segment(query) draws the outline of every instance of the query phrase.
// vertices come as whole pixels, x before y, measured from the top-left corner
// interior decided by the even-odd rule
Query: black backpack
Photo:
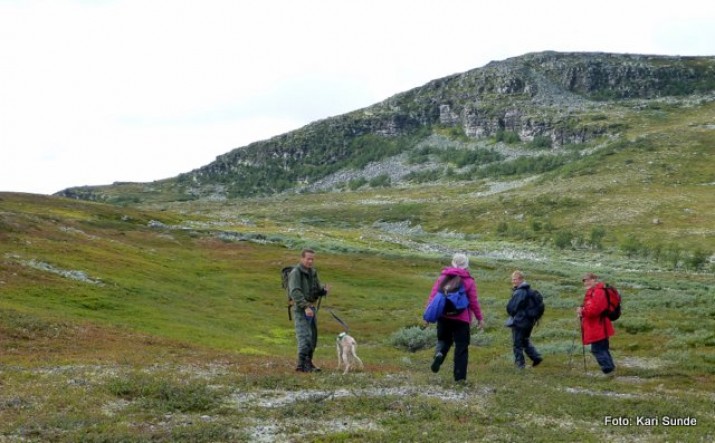
[[[621,315],[621,296],[616,288],[609,285],[610,284],[605,284],[604,289],[605,294],[607,303],[607,308],[603,311],[602,316],[608,318],[612,321],[618,320]]]
[[[289,320],[292,320],[292,316],[291,312],[293,304],[293,301],[290,294],[289,289],[289,276],[295,266],[287,266],[282,268],[281,272],[282,280],[282,286],[286,293],[287,298],[288,302],[288,314]]]
[[[545,305],[543,301],[543,295],[536,289],[528,288],[528,306],[526,309],[526,315],[535,322],[539,320],[543,315],[545,311]]]

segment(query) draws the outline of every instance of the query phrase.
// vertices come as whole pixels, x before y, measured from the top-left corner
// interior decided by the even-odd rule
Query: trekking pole
[[[584,369],[584,373],[588,372],[587,371],[586,366],[585,345],[584,343],[583,345],[583,338],[584,334],[583,329],[583,319],[579,318],[581,333],[582,345],[583,363]]]

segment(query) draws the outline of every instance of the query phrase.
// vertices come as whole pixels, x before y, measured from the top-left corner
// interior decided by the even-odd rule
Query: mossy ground
[[[143,210],[19,194],[0,195],[0,441],[433,441],[438,434],[448,441],[710,441],[715,435],[715,416],[712,411],[715,387],[715,281],[711,272],[669,268],[646,257],[628,258],[616,248],[557,250],[548,244],[397,230],[372,225],[378,216],[354,203],[355,220],[328,212],[300,209],[309,204],[350,208],[345,202],[360,194],[348,193],[338,201],[329,194],[299,197],[271,205],[257,200],[221,208],[196,206]],[[467,385],[452,383],[450,359],[437,375],[430,373],[431,349],[409,352],[390,344],[390,335],[418,323],[431,283],[454,249],[474,249],[471,266],[478,283],[487,328],[473,336]],[[295,263],[302,245],[316,246],[319,274],[334,289],[323,302],[319,322],[321,337],[316,359],[325,371],[307,376],[293,372],[295,345],[278,273],[283,265]],[[586,349],[585,361],[573,309],[582,301],[581,273],[591,269],[618,286],[624,297],[624,315],[611,342],[619,376],[612,380],[597,378],[597,367]],[[546,358],[541,366],[520,373],[512,368],[509,332],[502,326],[511,270],[522,269],[545,296],[547,312],[532,338]],[[337,370],[333,338],[342,328],[327,313],[330,308],[349,323],[366,370],[344,376]],[[696,419],[695,426],[664,426],[665,416]],[[251,241],[222,240],[224,232],[251,234]],[[636,425],[637,417],[661,417],[659,426]],[[606,417],[631,419],[631,426],[609,426]],[[358,197],[379,200],[398,189]],[[81,271],[87,279],[58,271]],[[31,262],[49,264],[51,268],[32,267]],[[300,210],[306,219],[290,219]],[[391,220],[401,222],[409,210]]]

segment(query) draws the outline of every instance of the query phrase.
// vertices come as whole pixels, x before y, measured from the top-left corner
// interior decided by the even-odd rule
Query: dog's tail
[[[329,310],[330,313],[336,321],[342,325],[345,330],[346,333],[349,333],[349,328],[347,324],[343,321],[331,310]]]

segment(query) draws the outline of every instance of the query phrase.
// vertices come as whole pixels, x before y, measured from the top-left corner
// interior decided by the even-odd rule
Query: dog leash
[[[346,332],[350,331],[349,330],[349,328],[347,324],[343,321],[330,309],[329,310],[330,314],[332,315],[334,319],[344,327]]]

